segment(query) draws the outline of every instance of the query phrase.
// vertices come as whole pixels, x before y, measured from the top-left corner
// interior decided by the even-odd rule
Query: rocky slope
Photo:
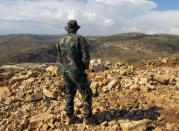
[[[120,131],[141,131],[145,130],[164,131],[178,131],[179,127],[179,57],[174,56],[163,59],[159,59],[151,61],[144,61],[131,64],[117,62],[116,64],[111,64],[109,61],[104,63],[100,60],[91,60],[91,69],[87,71],[93,92],[93,113],[97,118],[98,122],[96,126],[87,126],[82,124],[82,121],[73,125],[66,125],[66,118],[64,110],[65,105],[64,100],[64,95],[63,80],[60,74],[57,73],[57,68],[55,64],[35,64],[29,63],[13,65],[5,65],[0,68],[0,130],[50,130],[54,130],[58,131],[65,130],[77,130],[81,131],[85,130],[89,131],[93,130]],[[82,98],[78,92],[75,99],[75,114],[81,118],[82,110]]]

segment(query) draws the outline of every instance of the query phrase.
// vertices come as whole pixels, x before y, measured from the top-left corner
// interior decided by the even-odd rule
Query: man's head
[[[77,31],[80,27],[77,23],[77,21],[75,20],[70,20],[67,24],[67,26],[65,26],[65,30],[69,33],[76,33]]]

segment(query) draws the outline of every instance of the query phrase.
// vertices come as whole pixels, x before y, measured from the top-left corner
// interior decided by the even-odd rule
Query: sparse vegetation
[[[173,54],[179,54],[179,36],[175,35],[148,35],[140,33],[125,33],[123,34],[115,35],[111,36],[95,37],[89,37],[91,54],[92,58],[100,58],[104,60],[108,60],[112,61],[119,60],[127,62],[132,62],[145,59],[152,59],[158,57],[162,57],[167,56]],[[6,36],[0,36],[0,64],[18,63],[23,62],[39,62],[37,63],[46,62],[56,62],[57,55],[55,45],[57,41],[60,36],[36,35],[10,35]]]

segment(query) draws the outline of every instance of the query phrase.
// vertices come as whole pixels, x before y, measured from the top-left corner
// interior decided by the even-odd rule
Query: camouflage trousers
[[[84,74],[69,76],[70,75],[65,75],[63,76],[64,78],[65,93],[66,109],[66,113],[68,117],[72,116],[74,113],[74,98],[77,90],[79,90],[80,94],[81,94],[83,99],[83,103],[84,117],[88,117],[92,115],[92,90],[90,88],[89,83],[87,77],[87,76],[84,72]]]

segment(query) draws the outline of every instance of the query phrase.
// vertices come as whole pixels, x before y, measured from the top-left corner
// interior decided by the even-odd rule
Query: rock
[[[55,129],[53,128],[55,127],[53,123],[48,123],[48,125],[51,129]]]
[[[100,125],[104,126],[108,126],[108,122],[106,121],[105,121],[100,124]]]
[[[139,77],[135,77],[134,79],[134,83],[137,84],[139,83]]]
[[[20,124],[24,130],[25,129],[28,128],[29,120],[30,119],[26,118],[24,120],[23,118]]]
[[[176,86],[179,90],[179,81],[176,82]]]
[[[125,76],[131,75],[134,71],[133,68],[133,66],[129,66],[129,67],[126,68],[126,67],[119,70],[120,75]]]
[[[116,90],[117,88],[117,92],[119,88],[120,90],[121,86],[119,83],[115,88]]]
[[[178,127],[174,124],[168,123],[167,121],[166,125],[166,129],[169,131],[178,131]]]
[[[77,127],[77,131],[85,131],[87,128],[85,124],[78,124]]]
[[[166,69],[165,72],[167,75],[171,72],[170,71],[169,69]]]
[[[0,130],[2,131],[6,129],[6,125],[2,124],[0,124]]]
[[[94,81],[101,81],[102,79],[102,78],[99,74],[94,77]]]
[[[166,129],[161,127],[157,127],[153,130],[156,131],[165,131]]]
[[[141,91],[146,93],[149,92],[150,89],[146,86],[141,86],[140,89]]]
[[[15,115],[21,118],[25,115],[23,111],[21,110],[17,110],[15,113]]]
[[[43,99],[43,94],[39,92],[40,93],[36,93],[31,96],[31,101],[37,101]]]
[[[53,76],[57,76],[58,74],[58,67],[56,66],[50,65],[52,66],[47,67],[46,70],[48,72]]]
[[[94,95],[96,95],[98,92],[99,83],[97,82],[92,82],[90,86]]]
[[[162,60],[162,64],[163,63],[167,64],[168,62],[167,58],[163,58]]]
[[[90,60],[90,65],[95,65],[96,61],[97,60],[94,59]]]
[[[108,84],[108,80],[107,79],[103,79],[102,81],[103,85],[107,85]]]
[[[118,122],[116,120],[112,120],[107,123],[111,126],[116,125],[118,125]]]
[[[103,92],[106,93],[109,91],[109,90],[108,86],[104,86],[102,89]]]
[[[119,81],[115,79],[111,81],[107,86],[109,89],[115,88],[119,83]]]
[[[117,124],[115,125],[113,125],[111,129],[113,131],[122,131],[121,127]]]
[[[140,90],[140,87],[136,84],[133,85],[129,87],[131,88],[129,89],[134,90]]]
[[[119,122],[121,127],[123,131],[142,131],[146,130],[146,127],[149,122],[149,120],[145,119],[144,120],[134,121],[129,121]]]
[[[43,124],[42,129],[43,131],[47,131],[49,126],[47,125],[49,124]]]
[[[15,83],[17,81],[25,80],[32,76],[32,74],[33,74],[31,70],[27,71],[25,74],[21,73],[20,73],[16,75],[11,79],[11,83]]]
[[[105,66],[109,66],[113,64],[109,61],[106,61]]]
[[[148,88],[150,90],[155,90],[156,88],[156,86],[148,84],[147,83],[146,88]]]
[[[160,82],[160,83],[165,85],[169,84],[170,79],[169,76],[163,75],[155,75],[155,79]]]
[[[134,84],[133,81],[129,80],[126,82],[125,80],[124,85],[124,87],[128,88],[132,86]]]
[[[76,104],[77,108],[82,108],[83,107],[83,103],[82,100],[76,99],[75,102],[75,106]]]
[[[0,97],[9,95],[10,93],[10,91],[8,87],[0,87]]]
[[[10,97],[8,97],[6,98],[4,103],[7,105],[11,104],[13,101],[14,100]]]
[[[3,103],[5,100],[5,98],[1,96],[0,97],[0,103]]]
[[[169,84],[175,85],[177,81],[176,82],[175,76],[170,76]]]
[[[148,78],[139,78],[141,79],[137,82],[141,85],[144,85],[148,83]]]
[[[97,59],[99,60],[91,60],[90,63],[90,68],[94,70],[95,72],[102,71],[106,70],[108,68],[102,63],[101,59]]]
[[[65,111],[61,111],[60,114],[61,122],[64,122],[66,118],[67,118],[66,113]]]
[[[128,74],[128,71],[125,69],[121,69],[120,71],[120,75],[124,76]]]
[[[49,90],[45,88],[43,88],[43,92],[45,96],[51,98],[55,98],[55,100],[58,96],[58,92],[57,91],[53,91],[55,92]]]
[[[111,81],[112,80],[115,78],[110,74],[107,75],[107,80]]]
[[[99,83],[98,81],[99,87],[100,87],[104,86],[103,82],[101,80]],[[97,89],[98,89],[98,88],[97,87]]]
[[[144,130],[151,130],[160,129],[161,131],[166,130],[178,130],[178,115],[179,89],[179,70],[178,65],[174,66],[168,59],[168,64],[164,64],[159,61],[145,61],[126,64],[115,68],[113,64],[107,63],[109,70],[94,72],[92,69],[87,72],[91,84],[90,86],[93,92],[93,94],[98,93],[97,97],[94,96],[92,106],[94,115],[95,115],[99,124],[95,126],[82,125],[83,104],[81,95],[78,90],[75,97],[74,110],[75,110],[74,114],[78,116],[80,119],[79,123],[66,126],[65,123],[67,120],[65,99],[65,92],[63,86],[64,81],[62,77],[57,75],[52,76],[52,71],[46,71],[46,67],[50,67],[49,64],[45,64],[39,68],[32,67],[30,63],[25,65],[23,68],[13,69],[7,69],[0,73],[0,119],[0,130],[14,130],[12,129],[22,130],[99,130],[120,131],[125,130],[137,131]],[[28,70],[33,72],[28,79],[26,76]],[[101,60],[95,60],[94,64],[103,64]],[[123,76],[119,75],[121,70],[124,70]],[[14,83],[10,83],[12,78]],[[142,91],[132,91],[140,89]],[[146,118],[150,122],[145,122]],[[171,67],[167,65],[171,63]],[[19,79],[15,79],[12,77],[16,77]],[[5,91],[1,89],[5,87]],[[134,70],[131,65],[134,65]],[[55,96],[56,92],[58,97]],[[21,67],[21,64],[17,65]]]
[[[148,77],[149,82],[150,81],[154,81],[155,79],[154,80],[155,76],[154,74],[150,74]]]
[[[37,128],[42,121],[47,122],[48,122],[54,118],[54,115],[47,112],[39,114],[38,114],[34,116],[33,115],[30,119],[30,127],[33,129]]]
[[[14,88],[18,88],[21,84],[21,83],[17,81],[17,82],[12,85],[11,84],[11,88],[16,89]]]
[[[119,62],[115,64],[115,68],[118,68],[124,65],[124,63],[120,62]]]

